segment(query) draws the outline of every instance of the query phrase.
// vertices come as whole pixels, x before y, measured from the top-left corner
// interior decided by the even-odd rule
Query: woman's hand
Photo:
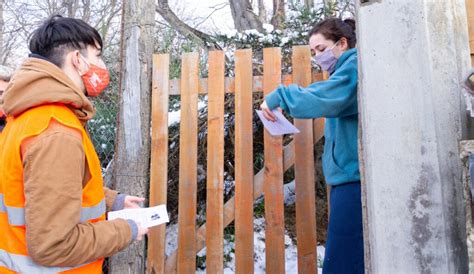
[[[274,122],[278,119],[277,118],[273,112],[269,108],[265,100],[261,105],[260,107],[265,118],[270,121]]]
[[[124,209],[139,208],[141,208],[140,207],[139,203],[145,201],[145,198],[133,196],[126,196],[124,202]]]

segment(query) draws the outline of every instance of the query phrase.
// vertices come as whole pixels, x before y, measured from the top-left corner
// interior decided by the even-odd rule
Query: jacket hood
[[[95,112],[93,105],[85,95],[61,69],[49,61],[38,58],[33,58],[29,57],[14,74],[8,86],[3,95],[3,102],[0,102],[0,106],[8,116],[17,116],[29,109],[38,106],[48,104],[63,104],[72,110],[79,119],[84,122],[92,118]]]

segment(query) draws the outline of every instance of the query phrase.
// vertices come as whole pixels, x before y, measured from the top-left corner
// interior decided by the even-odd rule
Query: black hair
[[[325,38],[335,42],[339,41],[343,37],[347,39],[348,44],[349,48],[354,48],[357,42],[356,37],[355,28],[356,30],[356,23],[354,19],[348,19],[342,20],[338,18],[333,17],[324,20],[314,25],[308,36],[309,38],[313,35],[319,33],[325,37]]]
[[[89,44],[97,48],[97,43],[102,48],[103,44],[102,39],[98,31],[82,20],[78,19],[63,17],[60,15],[54,15],[46,20],[33,32],[29,42],[29,48],[32,53],[42,56],[59,67],[62,67],[65,55],[72,50],[81,50],[82,53],[87,54],[86,48]]]

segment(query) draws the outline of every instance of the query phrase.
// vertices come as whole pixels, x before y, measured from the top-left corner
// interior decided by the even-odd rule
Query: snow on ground
[[[289,205],[294,204],[296,199],[295,192],[295,182],[294,180],[284,185],[284,201],[285,205]]]
[[[264,218],[256,218],[254,221],[254,249],[255,253],[254,257],[255,262],[254,266],[256,274],[265,274],[265,222]],[[285,234],[285,272],[288,274],[297,274],[297,247],[293,243],[289,236]],[[235,273],[235,256],[234,252],[235,248],[234,238],[226,236],[224,240],[224,257],[227,259],[224,265],[224,273]],[[173,224],[167,227],[166,237],[167,241],[166,250],[166,256],[170,255],[177,247],[177,243],[178,233],[176,224]],[[323,246],[317,246],[318,262],[318,273],[323,273],[321,268],[325,250]],[[205,248],[198,253],[198,257],[202,257],[203,260],[205,260],[204,256],[206,255],[206,250]],[[196,271],[196,273],[201,274],[207,273],[205,268]]]
[[[179,110],[168,112],[168,126],[171,126],[175,124],[180,122],[181,115],[181,111],[179,108]],[[200,110],[207,106],[207,97],[206,95],[204,99],[200,99],[198,103],[198,110]]]

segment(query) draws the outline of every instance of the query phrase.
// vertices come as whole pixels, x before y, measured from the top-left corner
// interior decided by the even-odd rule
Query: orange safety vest
[[[47,267],[36,264],[28,254],[25,232],[25,203],[22,161],[20,151],[22,141],[29,137],[37,136],[47,129],[51,120],[54,119],[65,126],[76,129],[82,132],[83,146],[88,166],[92,177],[82,189],[82,201],[81,222],[96,222],[104,220],[106,211],[100,162],[90,139],[80,122],[73,112],[63,105],[55,104],[35,107],[14,118],[10,117],[6,127],[0,137],[0,273],[102,273],[103,258],[93,262],[77,266],[65,267]]]

